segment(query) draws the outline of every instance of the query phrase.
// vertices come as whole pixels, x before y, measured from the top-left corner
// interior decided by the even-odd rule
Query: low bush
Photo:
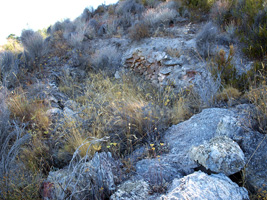
[[[1,61],[0,65],[1,73],[4,73],[8,71],[14,67],[15,61],[15,57],[13,53],[9,51],[4,51],[6,52],[1,53],[1,58],[0,62]]]
[[[151,8],[155,8],[163,1],[159,0],[142,0],[141,3],[146,7]]]
[[[231,15],[231,10],[233,7],[233,0],[217,0],[213,5],[211,9],[210,15],[212,20],[218,24],[219,25],[225,24],[229,24],[232,18]]]
[[[122,56],[115,47],[107,47],[107,48],[99,50],[96,51],[91,57],[91,64],[95,71],[99,71],[100,70],[112,73],[114,74],[119,68],[121,65],[121,56]]]
[[[7,133],[1,131],[1,135],[5,135],[4,141],[0,141],[2,142],[0,150],[1,155],[0,162],[0,199],[15,199],[13,200],[21,199],[34,199],[39,198],[39,185],[41,184],[41,180],[32,174],[27,174],[26,170],[23,169],[23,165],[21,165],[17,159],[21,151],[23,146],[28,142],[30,138],[29,134],[25,133],[23,126],[21,127],[16,124],[8,124],[6,120],[9,118],[5,118],[5,125],[8,129]]]
[[[47,53],[46,51],[46,47],[44,44],[44,40],[41,34],[37,32],[33,32],[32,30],[24,30],[21,35],[21,39],[23,47],[24,47],[25,57],[28,58],[28,59],[30,63],[28,64],[34,68],[37,64],[38,65],[42,57]]]
[[[159,8],[161,9],[155,8],[157,9],[148,9],[143,15],[144,20],[149,26],[154,28],[160,26],[158,25],[162,23],[168,25],[170,21],[175,21],[175,18],[180,15],[179,14],[176,10],[168,8]]]
[[[216,25],[209,21],[197,35],[196,40],[196,46],[197,50],[200,55],[201,56],[205,58],[209,57],[212,53],[216,40],[217,34],[218,36],[219,31]]]
[[[89,7],[91,8],[85,8],[83,12],[80,17],[82,22],[86,23],[87,22],[91,19],[89,18],[92,18],[94,14],[94,10],[93,7]]]
[[[137,41],[139,41],[144,38],[149,37],[149,29],[147,24],[143,22],[138,22],[132,26],[129,30],[129,36],[132,40]]]
[[[215,106],[217,102],[216,97],[222,85],[221,86],[221,81],[220,76],[215,77],[211,75],[213,74],[208,73],[204,76],[198,75],[195,76],[194,83],[194,88],[190,90],[193,90],[193,96],[195,96],[194,101],[192,101],[189,103],[195,102],[195,105],[199,105],[197,107],[195,106],[197,110],[204,108],[211,107]]]
[[[140,14],[144,11],[144,7],[141,3],[140,4],[138,0],[123,0],[125,1],[120,1],[118,4],[116,11],[116,13],[123,16],[128,13],[142,15]]]
[[[123,1],[120,1],[117,6],[116,9],[116,14],[118,15],[117,26],[121,27],[125,32],[129,27],[131,27],[135,20],[140,19],[141,15],[144,10],[144,6],[136,0],[127,0]],[[136,17],[137,15],[137,19]]]
[[[71,49],[67,41],[64,37],[63,34],[65,33],[62,31],[64,30],[54,31],[50,39],[49,44],[50,49],[49,52],[50,57],[53,56],[63,57],[67,52],[71,50]]]
[[[17,56],[13,53],[9,51],[4,51],[4,52],[0,54],[0,80],[5,87],[10,88],[16,86],[16,85],[18,82],[19,69]]]

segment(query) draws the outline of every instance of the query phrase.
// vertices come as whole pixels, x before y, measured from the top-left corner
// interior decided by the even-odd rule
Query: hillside
[[[267,126],[267,89],[266,80],[267,48],[267,3],[262,0],[175,0],[171,1],[151,0],[122,0],[113,5],[101,5],[95,10],[87,8],[73,21],[67,19],[56,23],[43,31],[23,30],[20,37],[10,36],[7,44],[1,47],[0,61],[0,199],[63,199],[110,199],[114,200],[173,199],[267,199]]]

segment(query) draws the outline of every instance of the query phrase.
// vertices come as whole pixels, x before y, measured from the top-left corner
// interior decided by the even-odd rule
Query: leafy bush
[[[94,12],[96,14],[100,15],[106,12],[108,8],[106,8],[108,7],[104,4],[101,5],[100,4]]]
[[[143,22],[138,22],[132,26],[129,31],[129,36],[132,40],[139,41],[144,38],[149,37],[149,32],[147,24],[146,24]]]
[[[123,17],[119,17],[115,22],[116,23],[116,27],[122,29],[124,31],[125,31],[130,27],[131,27],[135,20],[133,16],[129,13],[125,13]]]
[[[71,19],[65,19],[64,21],[60,22],[59,21],[54,24],[51,28],[50,36],[51,34],[52,36],[55,32],[59,31],[61,31],[65,32],[63,31],[71,32],[75,31],[75,27],[76,28],[74,23],[69,20]]]

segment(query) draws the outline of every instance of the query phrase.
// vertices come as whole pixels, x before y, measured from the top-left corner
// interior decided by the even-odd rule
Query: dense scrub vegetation
[[[262,0],[177,0],[173,1],[147,0],[123,0],[114,5],[101,5],[95,10],[91,8],[84,9],[83,13],[73,21],[67,19],[56,23],[44,31],[23,30],[20,37],[10,36],[7,44],[1,47],[0,78],[0,195],[0,199],[39,199],[41,193],[41,183],[51,170],[67,166],[74,152],[79,148],[81,157],[89,154],[90,156],[99,151],[111,151],[114,157],[123,160],[128,169],[131,162],[125,158],[138,147],[142,145],[160,144],[163,131],[173,124],[176,124],[188,118],[203,108],[200,104],[202,97],[191,88],[182,89],[178,92],[174,90],[171,84],[159,89],[132,72],[128,72],[118,80],[114,78],[114,74],[121,66],[121,56],[116,48],[103,49],[99,52],[88,46],[88,42],[97,39],[122,38],[129,39],[133,42],[139,42],[148,37],[167,37],[171,35],[165,27],[171,27],[179,16],[190,17],[190,20],[198,22],[203,20],[199,15],[209,16],[210,21],[197,36],[197,50],[202,59],[207,60],[211,73],[218,84],[218,89],[207,101],[206,106],[218,106],[223,102],[231,102],[243,99],[254,104],[257,109],[256,117],[258,121],[260,131],[266,135],[267,109],[266,73],[267,57],[267,4]],[[65,99],[73,101],[73,110],[77,111],[77,117],[65,111],[66,117],[51,118],[51,102],[46,98],[55,93],[63,94]],[[254,62],[251,69],[242,74],[238,74],[232,61],[235,55],[234,42],[238,43],[245,55]],[[217,55],[209,56],[209,50],[215,41],[223,39],[216,37],[221,32],[227,33],[230,51],[228,56],[224,50],[220,50]],[[86,75],[82,78],[66,69],[66,65],[72,65],[76,69],[85,71]],[[93,143],[93,141],[105,137],[109,138],[105,142]],[[58,89],[54,88],[53,84],[57,85]]]

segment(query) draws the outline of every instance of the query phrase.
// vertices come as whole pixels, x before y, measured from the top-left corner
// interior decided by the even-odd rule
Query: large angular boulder
[[[172,184],[172,185],[166,195],[161,195],[160,200],[178,199],[181,200],[193,199],[196,200],[209,200],[213,199],[228,200],[232,199],[239,200],[248,200],[249,198],[248,193],[246,189],[237,185],[237,184],[232,182],[228,177],[223,174],[216,174],[208,175],[199,171],[180,179],[175,179]]]
[[[190,157],[190,149],[194,146],[198,146],[202,144],[206,141],[210,140],[217,135],[216,133],[217,127],[222,118],[226,116],[235,117],[235,113],[227,109],[212,108],[210,109],[205,109],[200,113],[195,115],[188,120],[181,123],[177,125],[174,125],[167,130],[164,137],[164,143],[169,144],[170,153],[166,156],[165,161],[168,160],[167,162],[175,163],[179,169],[180,169],[186,174],[192,173],[192,170],[198,166],[196,162],[193,161]]]
[[[228,176],[236,173],[240,171],[245,165],[245,160],[243,151],[241,149],[238,144],[229,138],[224,136],[220,136],[214,138],[200,146],[194,147],[191,150],[191,155],[192,159],[211,171],[219,173],[223,173]]]
[[[169,145],[170,153],[162,157],[163,162],[167,162],[172,165],[175,165],[177,169],[180,173],[189,174],[199,165],[190,157],[191,148],[195,146],[196,147],[202,145],[216,136],[225,136],[236,142],[244,153],[246,180],[247,185],[256,190],[261,188],[263,189],[267,189],[267,153],[266,155],[267,147],[267,140],[266,136],[256,131],[252,131],[252,129],[255,125],[255,120],[250,116],[253,116],[253,108],[249,105],[244,104],[232,109],[213,108],[205,109],[200,113],[195,115],[186,121],[171,127],[166,131],[163,142]],[[239,170],[243,163],[242,158],[239,167]],[[235,170],[230,173],[224,172],[227,174],[232,174]]]

